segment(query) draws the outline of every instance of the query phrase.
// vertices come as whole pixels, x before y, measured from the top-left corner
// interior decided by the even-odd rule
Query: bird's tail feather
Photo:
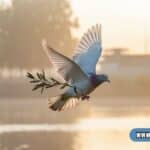
[[[55,111],[57,110],[61,110],[62,108],[65,103],[65,101],[64,96],[60,95],[59,96],[53,97],[49,99],[49,108]]]
[[[72,97],[68,97],[64,95],[58,95],[60,96],[53,97],[49,99],[49,108],[55,111],[60,111],[68,109],[74,107],[77,103],[78,105],[79,99],[78,98]]]

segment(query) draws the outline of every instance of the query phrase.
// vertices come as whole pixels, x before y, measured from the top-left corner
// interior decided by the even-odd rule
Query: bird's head
[[[97,75],[97,79],[98,85],[102,84],[102,83],[106,82],[110,83],[110,81],[107,75],[103,74],[99,75]]]

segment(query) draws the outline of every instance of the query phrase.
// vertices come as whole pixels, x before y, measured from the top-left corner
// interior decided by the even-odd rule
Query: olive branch
[[[46,79],[45,73],[43,70],[41,73],[37,72],[36,75],[31,74],[33,73],[27,72],[27,76],[26,74],[27,78],[31,79],[30,80],[30,83],[34,84],[34,86],[32,90],[33,91],[38,90],[36,89],[41,89],[41,94],[42,94],[44,90],[52,87],[59,86],[60,86],[60,89],[64,89],[65,87],[69,87],[73,88],[75,93],[77,94],[77,89],[76,87],[71,85],[67,83],[62,83],[53,78],[52,77],[48,79],[47,77]]]

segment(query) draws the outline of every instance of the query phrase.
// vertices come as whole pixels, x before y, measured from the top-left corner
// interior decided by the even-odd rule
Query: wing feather
[[[81,39],[81,40],[78,45],[73,56],[73,60],[79,65],[86,74],[92,73],[96,73],[96,65],[101,54],[102,49],[101,42],[101,25],[95,25],[97,26],[92,26],[92,28],[90,29],[88,29],[87,33],[85,33]]]
[[[53,48],[49,47],[45,41],[43,41],[42,45],[44,50],[49,58],[50,61],[53,65],[56,70],[64,79],[64,80],[69,81],[72,83],[74,83],[78,81],[84,80],[88,80],[88,76],[83,72],[79,65],[78,65],[70,59],[63,55],[59,53],[55,50]]]

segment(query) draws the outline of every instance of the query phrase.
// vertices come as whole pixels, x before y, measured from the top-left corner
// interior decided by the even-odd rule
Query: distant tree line
[[[71,33],[71,29],[78,27],[78,20],[72,17],[72,11],[70,6],[67,0],[38,0],[34,1],[30,0],[13,0],[13,8],[6,10],[1,10],[0,13],[0,67],[6,66],[9,67],[29,68],[36,67],[42,67],[48,65],[48,61],[45,55],[42,50],[41,43],[42,38],[46,38],[51,46],[59,50],[63,53],[70,54],[76,42],[76,39],[72,37]]]

